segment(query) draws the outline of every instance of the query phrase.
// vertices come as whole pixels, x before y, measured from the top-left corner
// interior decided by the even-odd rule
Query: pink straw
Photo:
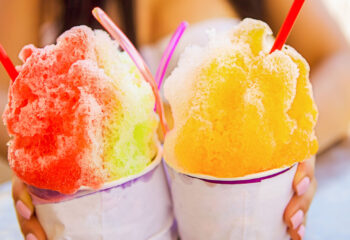
[[[184,32],[188,26],[188,23],[184,21],[180,23],[180,24],[172,36],[170,41],[165,50],[163,54],[159,65],[156,73],[156,77],[155,78],[158,85],[158,89],[160,89],[162,85],[163,80],[168,66],[174,52]]]
[[[156,109],[160,118],[161,128],[162,126],[163,134],[165,135],[168,129],[166,124],[162,102],[159,93],[156,83],[149,69],[136,49],[130,41],[117,26],[108,16],[101,8],[95,7],[92,12],[93,15],[108,32],[117,40],[120,45],[128,54],[134,62],[137,67],[144,78],[151,86],[156,99]]]

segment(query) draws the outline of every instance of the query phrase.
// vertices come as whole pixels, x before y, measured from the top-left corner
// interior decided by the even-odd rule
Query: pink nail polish
[[[310,178],[308,177],[303,178],[299,183],[298,183],[296,188],[297,192],[297,195],[300,196],[302,195],[307,191],[310,184]]]
[[[26,240],[38,240],[35,235],[34,235],[31,233],[30,233],[26,236]]]
[[[18,213],[24,218],[28,220],[30,219],[31,215],[32,214],[30,209],[20,200],[19,199],[16,203],[16,208]]]
[[[297,232],[301,240],[302,240],[305,234],[305,229],[304,225],[301,225],[299,228],[298,232]]]
[[[301,224],[302,224],[304,216],[304,214],[302,210],[298,210],[291,218],[291,221],[293,229],[295,229]]]

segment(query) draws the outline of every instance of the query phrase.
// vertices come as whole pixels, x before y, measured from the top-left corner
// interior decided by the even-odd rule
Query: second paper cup
[[[249,240],[253,239],[266,240],[289,240],[290,238],[286,231],[287,227],[283,221],[283,216],[285,208],[293,195],[292,186],[293,179],[297,168],[297,164],[291,167],[264,172],[247,176],[242,178],[222,179],[201,176],[182,174],[167,165],[170,181],[170,185],[174,208],[174,212],[176,219],[181,240]]]

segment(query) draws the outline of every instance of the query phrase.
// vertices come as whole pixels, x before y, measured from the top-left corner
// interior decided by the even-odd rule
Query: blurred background
[[[117,13],[113,10],[116,4],[126,12],[130,11],[130,1],[89,1],[91,5],[84,5],[82,10],[80,5],[73,4],[79,1],[60,0],[0,0],[0,41],[15,64],[20,64],[18,53],[24,45],[32,43],[36,46],[44,46],[55,42],[56,37],[65,29],[72,27],[68,23],[87,23],[94,28],[99,27],[90,15],[78,15],[82,12],[90,12],[93,6],[98,6],[103,2],[107,11],[118,24],[124,26],[124,30],[133,40],[132,32],[129,31],[128,26],[133,23],[127,22],[125,17],[117,17]],[[350,222],[350,189],[350,140],[347,136],[334,142],[319,152],[316,168],[316,176],[318,180],[318,190],[308,216],[309,220],[305,239],[350,239],[350,231],[348,226]],[[6,159],[7,146],[1,143],[0,148],[0,233],[1,239],[20,239],[21,237],[13,210],[10,189],[11,172]],[[328,11],[350,43],[350,0],[322,0]],[[4,69],[0,66],[0,105],[2,113],[7,100],[7,90],[10,80]],[[0,142],[5,143],[8,139],[5,128],[1,121],[0,128]],[[72,14],[67,15],[63,9],[64,5],[72,7]],[[77,21],[69,21],[73,17]]]

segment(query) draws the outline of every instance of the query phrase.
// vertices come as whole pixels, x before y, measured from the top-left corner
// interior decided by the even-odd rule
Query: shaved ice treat
[[[24,47],[19,55],[24,64],[19,67],[19,75],[9,88],[9,101],[3,116],[4,121],[12,138],[9,144],[9,164],[16,174],[25,182],[36,187],[58,191],[66,194],[73,193],[83,186],[98,189],[103,183],[141,172],[151,162],[156,153],[156,131],[158,119],[153,110],[155,100],[151,87],[141,76],[136,67],[126,53],[119,50],[118,44],[102,31],[94,31],[84,26],[78,26],[64,33],[57,39],[57,44],[39,48],[29,45]]]
[[[164,147],[164,157],[168,164],[179,171],[185,173],[207,175],[220,178],[232,178],[279,168],[286,167],[306,159],[317,152],[318,145],[314,130],[317,118],[317,110],[313,99],[311,85],[309,81],[309,66],[303,57],[290,47],[269,54],[272,44],[272,33],[269,27],[263,22],[251,19],[245,19],[230,32],[219,35],[212,34],[209,44],[202,48],[195,46],[186,49],[181,58],[177,67],[165,83],[165,95],[170,104],[174,119],[174,128],[166,137]]]

